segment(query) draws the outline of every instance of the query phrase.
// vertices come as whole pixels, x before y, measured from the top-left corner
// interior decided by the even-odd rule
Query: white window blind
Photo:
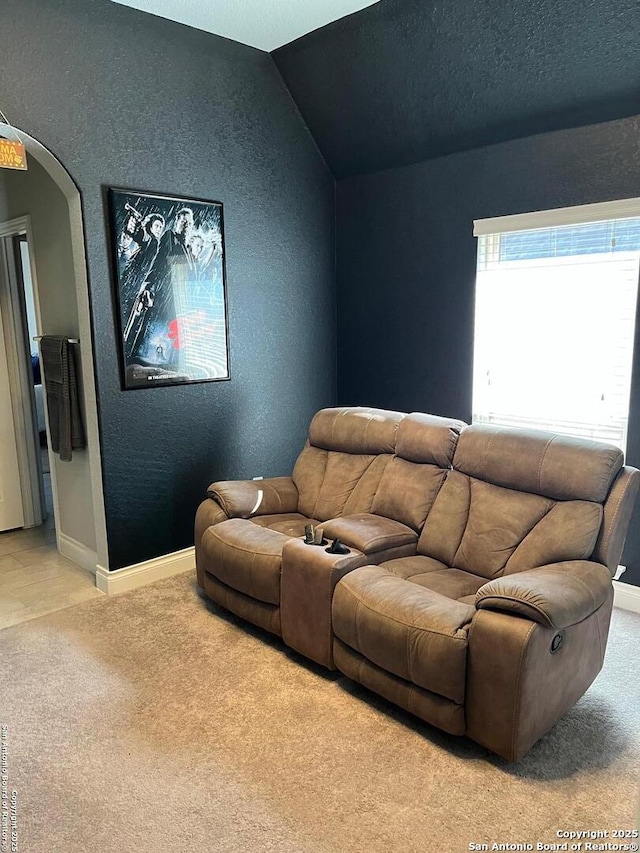
[[[477,222],[478,245],[474,358],[473,421],[544,429],[606,441],[625,449],[626,441],[640,257],[640,206],[632,218],[627,200],[627,217],[598,221],[580,219],[581,208],[574,209],[577,223],[511,230],[530,215],[548,223],[555,211],[505,218],[506,230],[486,233],[488,222],[495,230],[501,219]],[[560,221],[566,223],[569,209],[562,210]]]

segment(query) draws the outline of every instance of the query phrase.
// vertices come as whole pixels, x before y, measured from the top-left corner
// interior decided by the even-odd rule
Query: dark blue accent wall
[[[470,418],[476,245],[471,233],[473,219],[640,195],[640,39],[640,7],[635,0],[565,0],[491,0],[476,4],[429,0],[385,0],[268,54],[102,0],[3,0],[0,36],[0,77],[4,82],[1,106],[15,123],[51,149],[71,172],[83,195],[95,345],[109,546],[112,569],[190,545],[193,514],[205,486],[213,479],[284,473],[290,469],[313,411],[335,399],[336,357],[334,255],[334,212],[337,232],[339,400]],[[102,185],[137,188],[224,201],[232,381],[128,393],[120,391]],[[640,367],[634,374],[628,454],[630,463],[640,465]],[[633,521],[625,555],[629,580],[640,584],[640,509]],[[334,211],[334,180],[321,155],[338,178]]]
[[[339,403],[361,403],[404,410],[420,410],[470,420],[471,412],[476,239],[472,236],[473,219],[640,196],[640,160],[638,156],[640,116],[578,129],[566,130],[490,146],[413,165],[340,181],[337,185],[338,333]],[[628,446],[628,462],[640,468],[640,324],[637,333]],[[640,506],[631,525],[624,558],[629,569],[623,579],[640,585]],[[544,333],[540,334],[540,348],[545,346]]]
[[[338,352],[339,401],[427,411],[469,419],[471,414],[476,243],[472,235],[472,219],[640,196],[640,70],[640,4],[635,0],[562,0],[486,0],[477,4],[445,0],[383,0],[275,51],[274,58],[322,152],[337,178]],[[627,458],[640,466],[640,337],[638,333]],[[624,579],[640,584],[640,506],[632,522],[625,557],[629,569]]]
[[[289,473],[303,442],[312,413],[335,400],[334,182],[269,54],[103,0],[2,0],[0,43],[1,106],[13,123],[48,147],[68,169],[81,191],[84,209],[97,379],[110,568],[117,568],[190,546],[194,514],[209,482],[216,479]],[[102,186],[129,187],[224,202],[231,381],[123,392],[120,383]]]
[[[455,0],[383,0],[376,4],[295,41],[274,52],[275,60],[320,148],[337,178],[365,173],[532,134],[619,118],[640,112],[640,4],[635,0],[487,0],[478,3]]]

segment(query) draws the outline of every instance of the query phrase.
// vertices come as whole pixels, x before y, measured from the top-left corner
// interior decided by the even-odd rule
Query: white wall
[[[65,335],[71,337],[80,337],[68,205],[65,196],[48,174],[31,156],[28,172],[10,171],[3,175],[5,191],[5,216],[0,218],[10,219],[26,215],[31,217],[34,241],[31,247],[35,262],[43,333]],[[72,462],[62,462],[55,456],[55,473],[59,503],[58,532],[77,541],[93,553],[97,550],[88,451],[74,451]],[[81,376],[82,345],[78,350],[78,375]]]
[[[32,280],[29,248],[26,241],[20,241],[20,247],[21,261],[24,284],[24,288],[26,315],[29,337],[29,342],[30,350],[32,355],[38,354],[38,343],[34,339],[37,334],[37,325],[33,286]]]

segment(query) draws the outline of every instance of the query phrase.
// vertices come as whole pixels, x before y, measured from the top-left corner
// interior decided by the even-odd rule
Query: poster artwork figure
[[[188,382],[229,378],[222,214],[222,204],[206,202],[190,202],[153,195],[110,190],[112,220],[116,237],[118,293],[126,387],[147,387],[151,384]]]

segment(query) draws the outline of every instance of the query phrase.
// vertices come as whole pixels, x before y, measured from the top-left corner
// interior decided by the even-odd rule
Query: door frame
[[[34,243],[30,217],[28,215],[0,223],[0,307],[4,309],[5,345],[10,382],[21,490],[25,528],[35,527],[43,523],[44,488],[39,446],[33,382],[26,359],[29,342],[25,314],[25,301],[22,277],[18,278],[16,265],[19,261],[13,248],[8,252],[6,240],[26,236],[28,248],[36,318],[37,334],[41,335],[40,305],[34,254]],[[50,464],[54,510],[54,515],[57,519],[57,494],[54,469]],[[45,404],[45,420],[49,437],[48,416]],[[18,393],[27,389],[27,393]]]
[[[28,155],[38,162],[62,192],[67,200],[78,314],[79,348],[86,423],[87,445],[96,548],[96,552],[90,552],[83,544],[64,536],[64,531],[57,527],[58,549],[69,558],[95,573],[97,565],[108,571],[109,564],[103,480],[93,344],[93,333],[91,316],[87,264],[81,194],[70,173],[51,151],[36,139],[21,129],[8,125],[0,119],[0,135],[11,134],[18,137],[24,145]],[[58,498],[54,493],[54,500],[59,507]]]

